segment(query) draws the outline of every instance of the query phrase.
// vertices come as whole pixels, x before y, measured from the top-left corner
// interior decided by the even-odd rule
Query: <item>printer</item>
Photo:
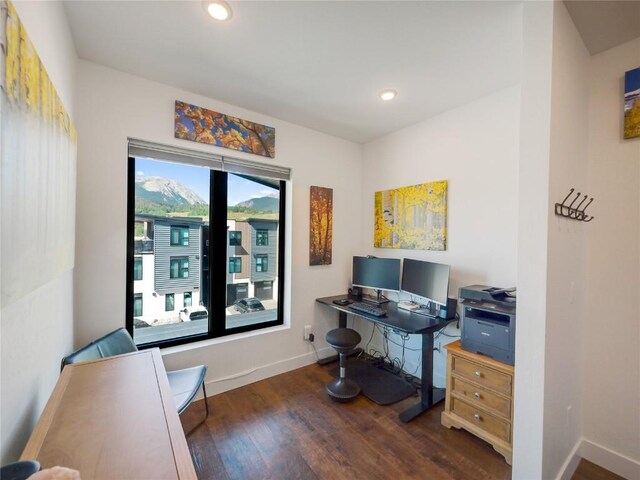
[[[461,329],[461,346],[465,350],[484,355],[506,364],[514,365],[516,304],[515,288],[505,289],[483,285],[473,285],[460,288],[459,293],[459,302],[462,306]]]

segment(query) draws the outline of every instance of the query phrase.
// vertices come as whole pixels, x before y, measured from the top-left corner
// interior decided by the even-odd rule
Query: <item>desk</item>
[[[421,335],[422,342],[421,355],[421,401],[400,414],[400,419],[405,422],[410,421],[445,398],[445,390],[433,387],[433,361],[434,333],[443,328],[456,319],[445,320],[417,314],[397,308],[397,302],[390,302],[383,305],[387,312],[386,316],[378,317],[361,312],[357,312],[346,306],[334,305],[333,300],[348,298],[353,301],[359,300],[345,295],[317,298],[317,302],[338,311],[339,315],[339,327],[344,328],[347,324],[347,314],[351,314],[364,319],[405,333]]]
[[[21,459],[35,459],[45,468],[61,465],[78,470],[83,479],[197,479],[196,474],[175,405],[159,350],[153,349],[88,362],[69,365],[65,367],[39,420],[23,452]]]

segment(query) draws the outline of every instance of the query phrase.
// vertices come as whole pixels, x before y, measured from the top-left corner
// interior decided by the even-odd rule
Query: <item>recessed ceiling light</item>
[[[393,89],[387,89],[383,90],[378,94],[381,99],[385,101],[389,101],[393,99],[397,96],[397,91]]]
[[[232,15],[232,11],[229,5],[225,1],[221,0],[205,0],[203,3],[205,9],[211,17],[217,20],[224,21],[230,19]]]

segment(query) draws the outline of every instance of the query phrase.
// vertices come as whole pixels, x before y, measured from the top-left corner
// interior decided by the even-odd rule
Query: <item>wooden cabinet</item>
[[[490,358],[463,350],[459,340],[446,346],[447,352],[447,379],[445,408],[441,416],[442,425],[448,428],[462,428],[491,444],[495,450],[504,456],[509,465],[512,460],[513,403],[514,368]]]

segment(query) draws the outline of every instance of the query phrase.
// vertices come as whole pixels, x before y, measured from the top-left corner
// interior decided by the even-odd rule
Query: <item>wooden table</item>
[[[196,474],[175,405],[159,350],[154,349],[66,366],[23,452],[21,459],[36,459],[45,468],[60,465],[79,470],[83,480],[98,479],[124,480],[129,479],[197,479]]]

